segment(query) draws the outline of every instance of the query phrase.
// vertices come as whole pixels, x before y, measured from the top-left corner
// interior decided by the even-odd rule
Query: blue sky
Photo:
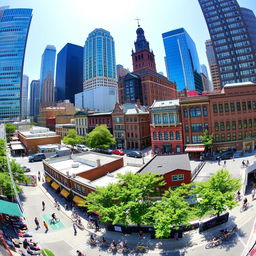
[[[205,42],[209,37],[208,30],[204,18],[197,0],[131,0],[127,1],[121,0],[1,0],[0,6],[8,5],[12,8],[33,8],[33,16],[27,44],[24,73],[29,76],[29,80],[38,79],[40,75],[40,70],[41,56],[47,44],[51,44],[55,45],[58,53],[67,42],[83,46],[88,34],[95,28],[103,28],[109,31],[114,38],[116,50],[116,62],[132,70],[131,51],[134,46],[134,41],[136,37],[137,22],[134,18],[139,17],[147,39],[156,57],[157,70],[166,73],[164,61],[164,48],[161,34],[177,28],[184,27],[190,35],[196,44],[200,62],[202,64],[208,64],[205,52]],[[256,0],[238,0],[240,6],[250,8],[256,13]]]

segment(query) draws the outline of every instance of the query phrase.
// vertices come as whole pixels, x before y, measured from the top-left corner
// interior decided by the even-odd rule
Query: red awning
[[[185,152],[203,152],[205,150],[205,146],[201,145],[195,146],[197,145],[190,145],[192,146],[187,146],[185,150]]]

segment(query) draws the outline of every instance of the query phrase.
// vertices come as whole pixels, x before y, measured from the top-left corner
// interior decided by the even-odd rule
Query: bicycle
[[[214,247],[219,245],[223,242],[221,238],[222,237],[213,237],[212,240],[213,241],[211,241],[205,245],[205,249],[213,248]]]
[[[52,218],[50,223],[53,224],[55,224],[61,221],[60,220],[59,218]]]
[[[243,212],[247,210],[248,208],[249,204],[248,201],[245,205],[244,203],[240,209],[240,212]]]

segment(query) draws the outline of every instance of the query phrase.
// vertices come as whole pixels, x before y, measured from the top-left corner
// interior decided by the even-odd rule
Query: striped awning
[[[68,197],[70,193],[66,190],[64,189],[62,189],[60,193],[60,194],[66,198]]]
[[[84,204],[86,201],[86,200],[78,196],[74,196],[73,201],[74,202],[79,206],[80,204]]]
[[[49,182],[53,179],[52,178],[48,176],[46,176],[46,181]]]
[[[196,146],[197,145],[190,145],[192,146],[187,146],[185,150],[185,152],[203,152],[205,150],[205,146],[204,145],[200,145]]]
[[[56,191],[59,187],[59,185],[55,182],[54,181],[51,185]]]

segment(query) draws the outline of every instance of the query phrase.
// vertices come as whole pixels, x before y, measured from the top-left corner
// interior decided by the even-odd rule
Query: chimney
[[[101,165],[100,159],[97,159],[96,162],[97,167],[100,167]]]

